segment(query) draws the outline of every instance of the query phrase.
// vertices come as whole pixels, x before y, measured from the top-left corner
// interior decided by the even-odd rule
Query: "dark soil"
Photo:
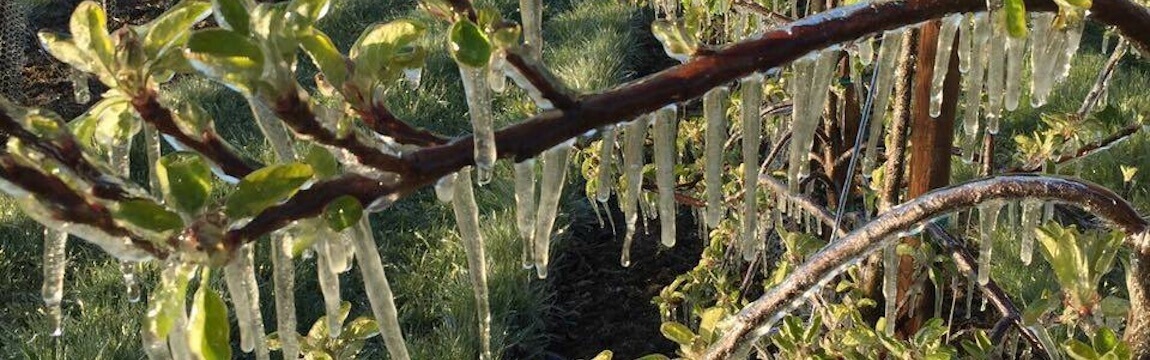
[[[690,217],[680,216],[677,220],[678,243],[675,247],[668,249],[659,244],[658,220],[651,221],[649,231],[639,228],[631,251],[632,265],[626,269],[619,264],[624,230],[620,226],[618,234],[613,234],[610,227],[599,228],[595,219],[573,219],[574,222],[589,222],[593,225],[576,231],[562,246],[561,252],[554,261],[549,281],[555,290],[557,315],[547,321],[548,333],[554,337],[548,350],[561,359],[590,359],[603,350],[612,350],[616,359],[630,359],[653,353],[673,355],[676,345],[663,337],[659,331],[660,319],[657,306],[651,300],[677,276],[688,271],[697,264],[702,250],[702,243],[697,234],[695,222]],[[615,212],[616,225],[622,226],[622,213]]]

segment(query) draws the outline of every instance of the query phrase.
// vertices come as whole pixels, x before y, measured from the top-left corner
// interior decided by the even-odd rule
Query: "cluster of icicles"
[[[1082,33],[1081,23],[1056,30],[1052,14],[1033,14],[1031,38],[1011,38],[986,14],[954,14],[943,19],[932,85],[931,115],[941,113],[942,84],[947,70],[951,45],[958,39],[959,68],[963,75],[962,123],[967,135],[964,153],[973,154],[982,114],[987,118],[986,131],[995,134],[1003,111],[1018,108],[1024,56],[1029,42],[1031,65],[1031,106],[1042,106],[1055,83],[1065,78]],[[591,202],[605,207],[614,190],[627,227],[620,261],[624,267],[631,263],[629,251],[639,220],[660,219],[661,243],[668,247],[675,245],[675,173],[678,110],[674,103],[636,119],[600,129],[598,190]],[[395,305],[367,218],[336,236],[322,236],[313,248],[326,309],[330,336],[339,335],[339,274],[350,269],[353,259],[359,263],[370,302],[392,359],[409,358],[396,317]],[[781,140],[784,126],[764,126],[760,110],[764,77],[779,73],[752,74],[738,82],[742,108],[740,120],[744,179],[739,248],[746,259],[763,250],[761,225],[778,223],[785,213],[810,231],[823,232],[813,214],[806,214],[784,194],[760,196],[756,185],[761,171],[759,147]],[[546,277],[550,241],[573,142],[566,142],[544,152],[538,163],[533,158],[513,164],[517,226],[523,245],[523,267],[534,268],[540,278]],[[812,53],[792,63],[793,78],[789,82],[793,104],[787,178],[790,193],[800,193],[799,183],[810,174],[808,157],[842,50],[837,47]],[[479,186],[491,180],[491,170],[496,157],[490,91],[503,92],[507,76],[528,93],[542,111],[553,105],[516,70],[496,55],[490,66],[483,68],[460,67],[476,141],[476,180]],[[467,258],[477,304],[483,359],[491,359],[490,320],[483,237],[480,231],[470,167],[440,180],[435,187],[438,198],[452,205]],[[720,86],[707,92],[702,99],[705,120],[704,165],[705,208],[701,216],[706,227],[716,227],[726,214],[722,177],[724,145],[732,135],[727,125],[726,104],[731,89]],[[251,246],[245,246],[223,271],[240,326],[241,349],[254,353],[259,360],[268,358]],[[885,31],[874,64],[872,87],[873,112],[862,170],[865,175],[876,165],[878,142],[883,136],[900,44],[909,29]],[[290,334],[296,329],[292,247],[298,232],[290,228],[272,234],[272,249],[277,327]],[[43,296],[55,336],[62,333],[61,303],[67,233],[50,229],[45,231]],[[1011,226],[1022,223],[1022,262],[1032,261],[1035,225],[1051,213],[1039,214],[1040,201],[1022,201],[1020,210],[1012,202],[1007,211]],[[253,102],[253,111],[281,161],[296,159],[288,132],[264,107]],[[991,252],[989,237],[995,228],[1003,203],[986,203],[979,208],[981,234],[978,282],[985,285]],[[177,327],[167,344],[145,335],[145,348],[151,358],[188,358],[187,345],[178,333],[186,318],[177,318]],[[891,247],[885,252],[883,289],[889,317],[894,315],[898,258]],[[656,197],[645,196],[642,186],[645,142],[653,125]],[[141,293],[135,275],[136,263],[125,262],[122,267],[129,300],[138,301]],[[864,65],[872,65],[874,38],[858,40],[851,53]],[[124,175],[128,172],[127,144],[110,153],[109,163]],[[159,159],[159,136],[149,127],[145,137],[149,164]],[[299,346],[294,336],[280,336],[284,354],[298,354]],[[161,281],[174,281],[178,262],[166,262]],[[524,15],[538,14],[538,1],[523,0]],[[78,101],[87,102],[86,82],[76,79]],[[529,31],[527,39],[535,39],[537,49],[543,40]],[[760,211],[760,200],[765,198],[770,211]],[[538,28],[539,18],[523,19]],[[540,181],[536,180],[538,166],[542,168]],[[668,54],[677,59],[690,54]],[[675,12],[669,4],[664,13]]]

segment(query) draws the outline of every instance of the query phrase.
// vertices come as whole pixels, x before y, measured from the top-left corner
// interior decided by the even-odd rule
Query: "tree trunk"
[[[931,190],[948,185],[951,173],[950,157],[959,86],[957,46],[952,46],[951,54],[941,54],[950,57],[948,74],[945,81],[941,116],[933,119],[929,113],[934,62],[937,55],[938,35],[941,22],[936,20],[926,24],[921,28],[918,44],[912,96],[910,139],[911,146],[910,175],[907,198],[914,198]],[[923,287],[922,295],[908,300],[908,291],[918,279],[913,278],[917,268],[928,264],[916,264],[911,256],[903,256],[900,262],[898,282],[900,309],[896,324],[896,331],[903,336],[912,336],[933,313],[934,295],[932,287]],[[920,238],[903,238],[903,243],[917,248],[921,243]]]
[[[1143,248],[1132,251],[1129,268],[1127,270],[1127,288],[1129,296],[1130,306],[1126,327],[1123,340],[1132,347],[1133,359],[1150,359],[1150,250]],[[1144,234],[1140,236],[1148,236]]]

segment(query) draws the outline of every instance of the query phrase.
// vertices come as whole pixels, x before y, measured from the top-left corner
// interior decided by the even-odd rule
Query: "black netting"
[[[25,62],[25,48],[29,35],[27,21],[27,15],[23,1],[19,0],[2,0],[0,4],[0,94],[8,98],[17,100],[21,99],[22,73]]]

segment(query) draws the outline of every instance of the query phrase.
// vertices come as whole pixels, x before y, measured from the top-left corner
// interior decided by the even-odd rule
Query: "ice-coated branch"
[[[539,60],[535,60],[525,55],[519,50],[508,50],[506,53],[506,60],[508,64],[515,68],[534,88],[540,92],[542,97],[551,102],[557,109],[570,109],[576,106],[577,99],[575,95],[553,75],[550,72]]]
[[[379,134],[390,137],[399,143],[424,147],[442,145],[448,142],[448,139],[428,130],[414,127],[397,117],[382,103],[374,103],[368,110],[357,111],[361,118],[368,127]]]
[[[329,129],[319,122],[304,93],[300,92],[288,92],[288,94],[299,94],[295,96],[289,95],[278,98],[272,105],[272,109],[288,127],[298,134],[321,144],[338,147],[354,155],[360,163],[386,172],[401,172],[405,170],[407,165],[397,157],[382,151],[358,138],[355,131],[351,131],[346,134],[338,134]]]
[[[177,141],[182,145],[199,153],[219,166],[224,173],[235,178],[242,178],[256,169],[262,167],[261,164],[247,161],[234,152],[233,148],[215,133],[214,129],[205,129],[201,134],[186,134],[179,127],[171,110],[160,104],[157,94],[153,91],[147,91],[131,99],[131,104],[139,116],[146,122],[152,125],[163,134]]]
[[[1019,310],[1006,293],[991,279],[984,285],[978,287],[989,302],[1003,315],[1003,321],[1007,321],[1018,330],[1032,347],[1039,358],[1050,358],[1049,352],[1033,331],[1023,324]],[[958,270],[967,277],[974,277],[976,270],[976,260],[957,239],[940,226],[929,222],[926,227],[932,238],[938,241],[950,254]]]
[[[1113,76],[1119,62],[1127,52],[1129,45],[1125,39],[1119,38],[1118,43],[1097,77],[1096,81],[1087,95],[1077,113],[1080,117],[1084,117],[1090,113],[1104,95],[1110,84],[1110,80]]]
[[[1106,137],[1097,141],[1085,144],[1073,152],[1064,153],[1052,160],[1057,164],[1062,164],[1091,155],[1109,148],[1116,144],[1128,139],[1143,128],[1142,124],[1135,123],[1124,127]],[[1013,168],[1003,171],[1009,173],[1015,173],[1036,172],[1041,170],[1041,164],[1031,164]]]
[[[766,7],[755,2],[743,0],[736,0],[731,3],[738,7],[745,8],[755,13],[762,15],[766,19],[770,19],[771,22],[775,24],[785,24],[794,21],[794,19],[778,13],[771,10]]]
[[[1079,207],[1111,222],[1114,226],[1128,234],[1144,234],[1148,225],[1130,204],[1109,190],[1094,184],[1076,180],[1053,177],[1015,175],[982,179],[933,191],[893,208],[810,257],[807,262],[801,265],[783,282],[747,306],[730,320],[730,326],[721,339],[708,350],[705,359],[726,359],[763,334],[788,311],[804,301],[811,291],[825,284],[849,265],[882,248],[892,239],[896,239],[898,235],[910,233],[924,222],[989,201],[998,200],[1039,199],[1058,202]],[[1135,240],[1142,237],[1129,237],[1127,243],[1143,253],[1147,245]]]

